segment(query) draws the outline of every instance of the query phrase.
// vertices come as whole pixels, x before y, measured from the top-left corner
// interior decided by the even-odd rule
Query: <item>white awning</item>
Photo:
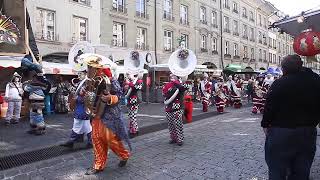
[[[7,67],[19,68],[21,65],[21,61],[23,57],[19,57],[7,56],[0,56],[0,67],[9,68]]]
[[[124,66],[118,66],[118,73],[121,74],[126,74],[127,72]],[[143,71],[142,69],[140,73],[147,74],[148,74],[148,71],[145,69],[143,69]]]
[[[217,73],[221,73],[222,71],[223,70],[215,69],[209,69],[208,70],[207,65],[196,65],[196,67],[194,71],[197,72],[204,72]],[[158,64],[154,65],[151,65],[150,68],[152,68],[156,71],[170,71],[168,65],[169,64]]]
[[[55,63],[46,62],[42,62],[42,63],[44,74],[52,74],[69,75],[76,75],[75,70],[74,72],[72,68],[71,65],[67,64]]]

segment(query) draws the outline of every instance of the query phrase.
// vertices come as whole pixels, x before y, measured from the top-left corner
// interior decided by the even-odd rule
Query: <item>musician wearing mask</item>
[[[6,85],[5,98],[5,99],[8,103],[8,107],[5,120],[5,123],[7,126],[11,124],[9,123],[15,124],[19,123],[21,109],[22,103],[22,98],[23,92],[21,80],[22,77],[16,72],[15,72],[12,78],[11,82],[10,82]]]
[[[259,111],[262,115],[263,114],[265,102],[265,97],[267,93],[267,89],[266,86],[267,86],[264,82],[264,77],[263,75],[259,75],[256,82],[254,86],[253,101],[253,105],[252,112],[253,114],[257,114]]]
[[[225,90],[224,88],[224,84],[223,77],[219,77],[218,80],[218,81],[215,85],[215,93],[214,91],[215,97],[215,101],[217,110],[219,113],[223,113],[224,111],[225,105],[227,100],[226,99],[225,93],[224,90]]]
[[[126,93],[125,98],[126,98],[128,103],[127,104],[129,115],[128,113],[129,121],[129,129],[130,137],[132,138],[138,135],[139,131],[138,126],[137,117],[139,106],[140,100],[138,95],[138,91],[139,91],[142,89],[143,85],[143,81],[141,78],[142,75],[137,75],[135,76],[131,74],[129,74],[128,77],[128,84],[127,82],[128,89]]]
[[[204,73],[203,75],[203,79],[200,83],[200,89],[202,100],[203,108],[203,112],[207,112],[208,111],[208,107],[210,104],[211,90],[211,86],[212,86],[208,79],[209,79],[209,77],[207,73]]]
[[[239,88],[237,87],[236,82],[238,80],[236,76],[233,80],[232,76],[229,76],[229,79],[227,83],[228,90],[229,94],[230,102],[232,103],[229,103],[235,107],[233,108],[237,108],[235,109],[241,108],[242,105],[241,100],[241,92]]]
[[[106,166],[106,162],[108,158],[108,152],[109,148],[118,156],[120,160],[119,167],[124,167],[127,163],[130,156],[130,152],[126,149],[122,141],[126,142],[131,150],[131,144],[129,139],[128,132],[126,127],[124,118],[120,108],[119,100],[123,94],[122,89],[119,83],[116,78],[115,67],[116,66],[110,59],[107,63],[113,67],[103,69],[103,75],[98,77],[90,77],[89,74],[93,74],[88,72],[89,78],[98,79],[98,85],[93,89],[96,94],[94,102],[93,114],[92,112],[91,116],[93,117],[92,124],[92,138],[94,153],[94,160],[93,167],[88,168],[85,174],[90,175],[98,173],[104,170]],[[85,60],[93,63],[88,63],[88,67],[99,68],[104,66],[94,63],[100,62],[104,63],[105,57],[99,55],[95,55],[87,58],[89,59]],[[91,99],[90,95],[91,91],[87,95]],[[86,105],[90,107],[91,102],[90,104]]]
[[[178,143],[176,144],[182,147],[184,138],[183,131],[183,123],[182,118],[184,109],[183,107],[183,103],[184,93],[186,89],[185,88],[179,80],[179,79],[180,78],[175,75],[171,74],[170,77],[170,82],[165,85],[162,92],[165,99],[164,104],[165,104],[166,118],[168,122],[168,126],[170,134],[170,139],[171,137],[170,144]]]

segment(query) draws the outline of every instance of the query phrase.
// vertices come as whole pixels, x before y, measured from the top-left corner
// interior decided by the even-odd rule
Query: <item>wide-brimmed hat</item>
[[[21,79],[23,77],[21,76],[16,72],[13,74],[13,77],[17,77]]]

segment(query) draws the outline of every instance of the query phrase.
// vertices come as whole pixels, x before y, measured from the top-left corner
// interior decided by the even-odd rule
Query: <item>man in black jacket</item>
[[[274,180],[284,180],[288,176],[289,180],[309,180],[310,169],[312,165],[316,150],[316,144],[317,132],[316,127],[319,123],[320,115],[319,106],[320,108],[320,77],[309,69],[302,67],[302,63],[301,58],[297,55],[289,55],[282,61],[281,65],[283,70],[284,76],[274,82],[269,91],[266,102],[264,115],[261,124],[266,135],[265,150],[265,157],[269,170],[269,179]]]

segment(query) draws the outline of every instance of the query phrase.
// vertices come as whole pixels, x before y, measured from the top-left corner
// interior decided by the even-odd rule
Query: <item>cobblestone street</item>
[[[83,151],[45,161],[39,162],[24,166],[0,172],[0,179],[30,179],[34,180],[49,179],[70,180],[79,179],[155,179],[159,180],[168,179],[201,179],[234,180],[243,179],[254,180],[267,179],[267,167],[264,160],[264,135],[260,127],[260,122],[261,116],[255,116],[250,114],[250,108],[244,108],[240,110],[234,110],[230,113],[199,121],[189,124],[185,126],[185,144],[181,147],[169,144],[169,138],[167,130],[156,132],[138,137],[133,140],[133,149],[132,156],[125,168],[117,168],[118,161],[115,156],[111,152],[107,168],[101,173],[95,176],[84,176],[85,169],[91,166],[93,157],[92,150]],[[320,153],[317,151],[312,170],[312,180],[316,180],[320,178]],[[318,150],[320,143],[318,139]]]

